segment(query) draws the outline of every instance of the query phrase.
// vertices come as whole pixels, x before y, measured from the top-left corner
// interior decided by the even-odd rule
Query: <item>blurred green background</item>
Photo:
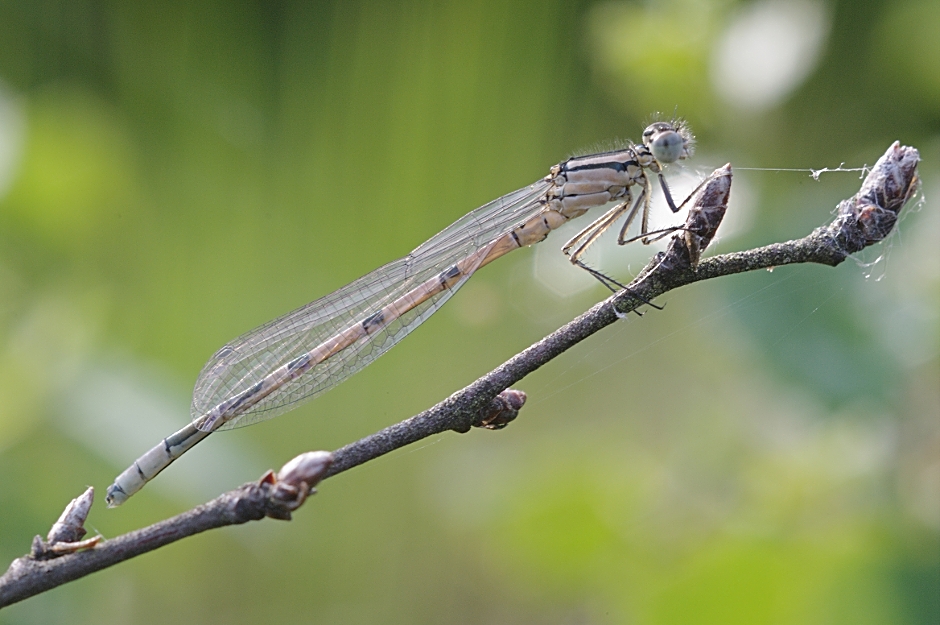
[[[696,158],[669,174],[677,193],[729,159],[736,168],[731,211],[711,254],[797,237],[828,221],[836,202],[858,190],[859,174],[745,170],[871,165],[896,138],[921,150],[924,188],[889,240],[837,268],[790,267],[699,284],[662,297],[665,308],[611,327],[521,382],[530,399],[519,420],[503,432],[440,436],[330,480],[290,524],[270,521],[200,535],[23,602],[0,613],[0,623],[328,622],[335,623],[937,623],[940,619],[940,217],[935,199],[940,195],[940,4],[934,0],[699,2],[484,1],[438,2],[70,2],[1,0],[0,5],[0,474],[0,552],[5,568],[87,484],[98,490],[88,525],[108,538],[175,514],[310,449],[332,449],[414,414],[448,395],[608,295],[558,252],[571,229],[484,269],[434,317],[383,359],[328,394],[277,420],[211,437],[119,510],[103,508],[104,489],[136,456],[188,421],[190,389],[205,360],[226,341],[406,253],[470,209],[542,177],[552,164],[615,138],[638,138],[653,111],[686,116],[700,141]],[[653,249],[606,242],[591,250],[588,261],[623,280],[640,269]],[[657,194],[654,208],[662,223],[674,222]]]

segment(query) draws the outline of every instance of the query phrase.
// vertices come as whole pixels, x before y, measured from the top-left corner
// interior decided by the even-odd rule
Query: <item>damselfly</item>
[[[603,280],[603,276],[585,266],[580,260],[586,249],[626,213],[618,241],[623,245],[630,225],[641,212],[640,238],[646,240],[653,175],[658,177],[672,212],[678,211],[663,176],[663,166],[691,156],[693,138],[684,121],[656,122],[644,129],[642,144],[604,153],[572,158],[553,167],[545,178],[473,210],[403,258],[390,263],[324,297],[241,336],[218,351],[203,368],[194,387],[191,423],[148,451],[117,477],[106,493],[109,506],[118,506],[185,452],[214,431],[247,425],[276,416],[335,386],[379,357],[434,313],[476,270],[513,250],[542,241],[550,231],[596,207],[617,201],[615,206],[574,237],[562,248],[571,260]]]

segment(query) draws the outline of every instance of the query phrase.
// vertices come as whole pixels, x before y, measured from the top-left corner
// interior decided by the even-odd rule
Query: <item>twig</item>
[[[685,226],[674,236],[665,252],[657,254],[639,276],[624,289],[428,410],[331,453],[310,451],[289,462],[276,476],[269,471],[259,482],[247,484],[189,511],[146,528],[101,542],[82,541],[84,516],[91,503],[91,492],[71,503],[45,541],[37,536],[32,554],[16,559],[0,580],[0,608],[204,530],[270,517],[289,520],[292,512],[303,503],[318,482],[424,438],[450,430],[465,432],[474,426],[497,430],[514,419],[526,398],[523,393],[506,389],[566,350],[644,304],[673,289],[702,280],[781,265],[810,262],[836,266],[852,254],[887,237],[896,222],[898,213],[918,188],[918,150],[894,143],[873,167],[857,195],[840,203],[834,221],[801,239],[698,261],[701,253],[712,239],[726,209],[731,177],[730,165],[716,171],[698,194]]]

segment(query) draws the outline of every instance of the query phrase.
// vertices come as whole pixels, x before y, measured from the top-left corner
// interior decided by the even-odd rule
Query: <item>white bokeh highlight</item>
[[[711,78],[715,90],[722,99],[736,109],[758,112],[770,109],[780,104],[811,75],[819,63],[830,29],[829,11],[822,3],[809,0],[762,0],[749,5],[730,20],[726,29],[718,39],[712,55]]]
[[[0,80],[0,199],[4,196],[12,183],[22,157],[26,127],[25,115],[18,96]]]

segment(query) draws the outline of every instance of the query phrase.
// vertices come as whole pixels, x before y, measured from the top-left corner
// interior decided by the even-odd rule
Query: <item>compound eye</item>
[[[659,162],[663,164],[673,163],[683,157],[685,146],[685,141],[679,133],[673,130],[668,130],[656,134],[648,144],[653,157]]]
[[[669,125],[662,122],[655,122],[647,126],[642,135],[644,144],[649,145],[651,138],[656,134],[664,130],[671,129]]]

